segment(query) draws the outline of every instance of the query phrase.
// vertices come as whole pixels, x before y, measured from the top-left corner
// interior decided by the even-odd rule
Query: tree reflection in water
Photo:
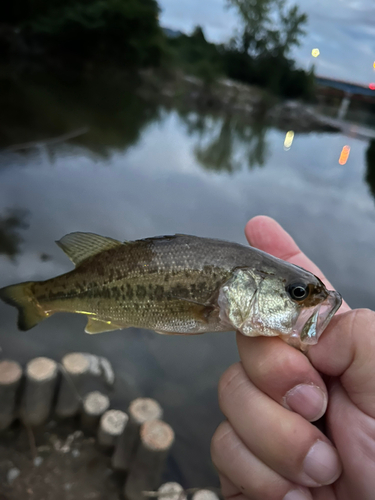
[[[3,216],[0,215],[0,254],[6,254],[11,260],[15,260],[15,258],[21,251],[20,246],[24,239],[19,235],[19,231],[26,229],[29,227],[27,220],[29,216],[29,211],[24,209],[7,209]]]
[[[109,157],[115,149],[122,151],[137,143],[145,126],[159,118],[159,106],[157,102],[147,101],[136,93],[138,81],[126,81],[115,75],[105,74],[91,80],[73,81],[67,84],[50,75],[39,75],[38,78],[29,76],[16,84],[10,83],[6,84],[0,80],[0,108],[2,112],[2,119],[0,125],[0,149],[13,149],[14,145],[32,142],[36,143],[70,133],[82,128],[87,129],[87,133],[83,133],[72,139],[73,143],[88,149],[95,155],[102,157]],[[53,162],[53,148],[44,147],[43,152],[49,155],[48,159]],[[25,148],[21,153],[29,154],[34,148]]]
[[[242,117],[229,114],[222,118],[192,113],[187,114],[179,113],[185,124],[188,134],[197,137],[198,142],[194,149],[197,160],[205,169],[232,173],[241,169],[244,164],[250,169],[259,166],[263,166],[266,160],[268,151],[266,139],[267,128],[263,120],[259,119],[252,122],[247,121]]]
[[[365,179],[370,189],[372,195],[375,199],[375,141],[374,139],[369,142],[368,148],[366,152],[366,166],[367,166]]]

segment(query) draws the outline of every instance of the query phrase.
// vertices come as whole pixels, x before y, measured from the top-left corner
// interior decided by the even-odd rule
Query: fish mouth
[[[299,316],[292,334],[294,338],[298,337],[303,345],[313,345],[317,343],[321,335],[334,315],[340,307],[342,302],[342,297],[337,291],[330,290],[326,299],[311,310],[311,308],[302,310]]]

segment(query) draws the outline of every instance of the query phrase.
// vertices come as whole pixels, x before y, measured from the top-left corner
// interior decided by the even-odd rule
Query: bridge
[[[365,86],[360,84],[324,77],[316,76],[315,81],[318,86],[320,91],[324,91],[329,92],[333,95],[349,94],[354,97],[362,100],[366,100],[370,99],[372,103],[375,102],[375,83],[373,89],[368,86]]]
[[[338,119],[343,119],[345,116],[352,100],[355,100],[375,104],[375,84],[373,88],[356,83],[319,76],[316,76],[316,83],[318,88],[317,93],[324,96],[331,97],[338,97],[342,99],[337,116]]]

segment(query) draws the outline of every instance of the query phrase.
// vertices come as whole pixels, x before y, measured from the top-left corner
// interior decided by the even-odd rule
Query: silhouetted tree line
[[[295,68],[295,63],[289,56],[292,49],[300,44],[300,39],[305,33],[303,27],[307,21],[307,16],[299,11],[297,6],[291,6],[286,4],[285,0],[227,0],[228,6],[236,10],[239,20],[239,26],[235,35],[227,45],[217,45],[207,42],[201,27],[197,27],[191,36],[182,35],[169,39],[169,45],[175,58],[175,64],[179,64],[185,69],[200,76],[209,83],[219,75],[250,84],[259,85],[265,87],[273,93],[287,97],[300,97],[310,99],[314,94],[314,74]]]
[[[315,82],[314,73],[295,68],[295,62],[282,54],[267,52],[255,57],[246,52],[241,51],[231,45],[216,45],[206,41],[201,27],[197,27],[191,36],[183,34],[168,40],[171,55],[175,66],[180,66],[184,71],[194,74],[202,79],[208,85],[215,81],[217,77],[227,77],[244,83],[258,85],[266,88],[272,93],[289,98],[298,98],[311,99],[314,94],[314,88]]]
[[[129,66],[147,66],[160,64],[163,51],[164,36],[158,21],[159,8],[156,0],[13,0],[2,5],[3,40],[9,40],[9,33],[4,29],[4,25],[16,28],[16,34],[22,34],[22,43],[30,47],[32,52],[62,58],[67,61],[87,60],[123,63]],[[9,48],[8,56],[12,55],[13,46]]]
[[[197,27],[191,36],[183,34],[169,39],[161,28],[158,21],[159,8],[156,0],[14,0],[3,4],[0,29],[0,53],[11,58],[15,48],[21,50],[29,47],[30,53],[62,60],[67,64],[75,65],[90,62],[119,63],[128,67],[148,66],[174,68],[178,67],[203,79],[205,85],[209,85],[220,76],[262,86],[277,94],[288,97],[312,97],[314,85],[314,75],[295,68],[294,62],[289,56],[291,49],[299,44],[307,18],[305,14],[301,14],[296,6],[287,6],[284,0],[226,0],[229,7],[236,10],[239,21],[237,31],[228,44],[217,45],[206,41],[202,28]]]

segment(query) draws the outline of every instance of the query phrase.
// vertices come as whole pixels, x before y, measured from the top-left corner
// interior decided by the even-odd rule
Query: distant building
[[[355,83],[323,77],[317,76],[316,79],[318,97],[321,96],[342,98],[347,97],[352,100],[356,100],[375,103],[375,91],[368,87]]]

